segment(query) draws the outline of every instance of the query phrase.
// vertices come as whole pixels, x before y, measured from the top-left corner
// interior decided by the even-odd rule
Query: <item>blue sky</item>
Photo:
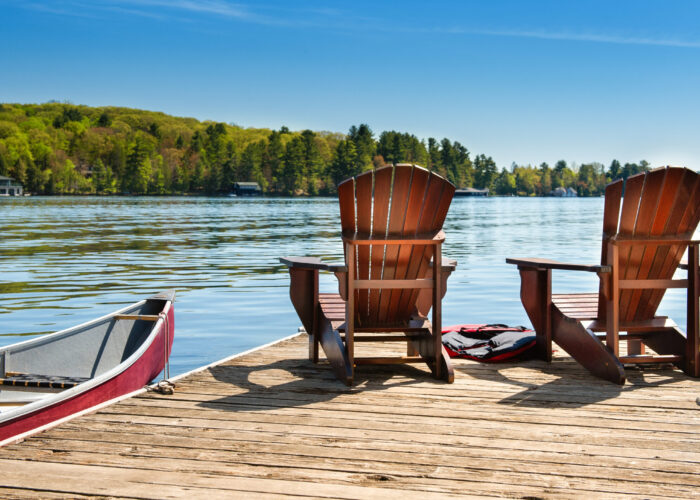
[[[473,153],[492,155],[499,166],[567,160],[572,163],[649,160],[653,165],[678,164],[700,170],[700,2],[692,0],[560,1],[323,1],[123,0],[89,1],[0,0],[0,102],[70,101],[77,104],[126,106],[258,127],[345,131],[353,124],[368,123],[374,131],[395,130],[460,141]]]

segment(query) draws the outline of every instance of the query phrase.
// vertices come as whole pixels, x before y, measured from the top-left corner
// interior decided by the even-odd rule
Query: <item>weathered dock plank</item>
[[[0,466],[7,472],[0,480],[0,498],[114,497],[151,498],[247,497],[266,498],[431,498],[503,496],[512,497],[700,498],[700,408],[694,400],[700,395],[700,382],[672,369],[629,372],[629,382],[622,388],[594,378],[569,359],[559,355],[550,366],[537,361],[493,365],[457,360],[455,385],[435,382],[421,366],[360,367],[355,387],[348,388],[336,381],[324,363],[315,366],[305,359],[306,339],[300,336],[228,361],[179,380],[176,395],[143,394],[73,420],[0,450]],[[399,348],[396,344],[367,345],[361,347],[369,356]]]

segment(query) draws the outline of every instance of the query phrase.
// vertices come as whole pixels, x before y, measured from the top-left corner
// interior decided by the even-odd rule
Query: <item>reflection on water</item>
[[[337,202],[331,198],[301,199],[253,199],[185,197],[132,198],[64,197],[0,198],[0,346],[87,321],[163,289],[176,288],[176,340],[171,362],[171,372],[179,373],[296,332],[299,322],[288,299],[288,277],[276,257],[284,255],[313,255],[336,261],[342,259]],[[603,199],[504,198],[454,199],[445,227],[447,238],[443,255],[459,260],[457,271],[451,277],[443,307],[444,323],[489,323],[529,324],[519,301],[519,277],[516,267],[505,264],[505,256],[539,256],[574,262],[599,263]],[[554,277],[554,292],[594,291],[597,287],[595,274],[559,272]],[[685,325],[685,300],[681,290],[672,290],[659,311]],[[337,290],[331,274],[320,278],[326,291]]]

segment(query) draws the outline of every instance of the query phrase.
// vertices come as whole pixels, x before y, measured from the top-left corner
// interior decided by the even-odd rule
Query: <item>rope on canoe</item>
[[[161,311],[158,316],[164,320],[165,335],[164,340],[164,362],[163,379],[154,386],[148,386],[147,391],[157,392],[164,395],[171,395],[174,393],[175,383],[169,380],[170,378],[170,372],[168,350],[170,342],[169,341],[169,319],[167,314]]]

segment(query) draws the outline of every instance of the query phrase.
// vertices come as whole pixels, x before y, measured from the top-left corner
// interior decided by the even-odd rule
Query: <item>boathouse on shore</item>
[[[262,194],[261,188],[257,182],[236,182],[234,184],[233,193],[238,196],[258,196]]]
[[[488,188],[483,189],[479,189],[470,187],[462,189],[457,189],[454,194],[454,196],[479,196],[484,197],[488,196],[489,190]]]
[[[23,186],[12,178],[0,175],[0,196],[23,196]]]

